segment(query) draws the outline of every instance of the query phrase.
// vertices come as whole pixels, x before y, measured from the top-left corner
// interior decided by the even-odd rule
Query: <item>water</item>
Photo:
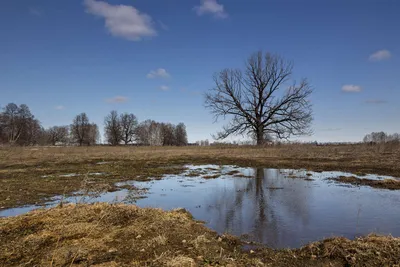
[[[342,175],[349,176],[353,174],[337,172],[325,172],[319,173],[302,170],[255,169],[230,166],[202,165],[204,166],[188,166],[188,170],[180,175],[166,175],[164,179],[147,182],[132,181],[116,184],[121,185],[129,184],[140,187],[148,188],[147,198],[138,199],[128,190],[107,193],[97,198],[90,199],[88,202],[100,201],[133,203],[142,207],[156,207],[165,209],[184,208],[190,211],[195,219],[205,221],[206,225],[220,233],[229,233],[249,240],[263,243],[274,248],[296,248],[310,242],[334,236],[343,236],[351,239],[360,235],[366,235],[372,232],[400,236],[400,191],[394,191],[340,184],[325,179]],[[0,216],[11,216],[24,213],[37,207],[31,206],[0,211]],[[246,177],[232,177],[231,170],[235,170]],[[204,179],[203,176],[221,174],[217,179]],[[383,179],[368,174],[367,179]],[[69,198],[65,201],[76,202],[77,198]],[[188,174],[197,175],[196,177],[184,176]]]

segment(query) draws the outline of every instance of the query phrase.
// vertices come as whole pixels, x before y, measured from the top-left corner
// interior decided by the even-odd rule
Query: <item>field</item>
[[[169,265],[173,266],[220,265],[241,266],[257,265],[288,266],[318,265],[322,266],[363,265],[390,265],[400,264],[400,242],[398,238],[371,236],[351,241],[340,237],[310,244],[298,250],[274,250],[262,247],[251,251],[242,251],[242,240],[231,236],[219,236],[191,218],[184,210],[166,212],[156,209],[142,209],[135,206],[98,204],[93,205],[66,205],[48,210],[36,211],[22,216],[0,219],[0,265],[11,266],[22,262],[28,265],[81,266],[98,264],[102,266],[125,265],[149,266]],[[341,145],[335,146],[284,145],[260,148],[251,147],[57,147],[0,148],[0,209],[32,204],[41,204],[58,195],[68,196],[84,187],[86,193],[115,190],[115,182],[130,180],[144,180],[160,177],[164,174],[181,172],[184,164],[233,164],[246,167],[299,168],[316,171],[338,170],[352,172],[359,175],[369,173],[400,177],[400,148],[396,146]],[[348,179],[350,183],[354,183],[353,179]]]

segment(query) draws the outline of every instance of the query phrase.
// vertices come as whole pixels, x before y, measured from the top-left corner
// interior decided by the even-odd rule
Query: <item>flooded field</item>
[[[62,200],[66,202],[113,202],[133,203],[141,207],[156,207],[168,210],[175,208],[184,208],[191,212],[195,219],[204,221],[208,227],[220,233],[228,233],[239,236],[245,240],[259,242],[274,248],[296,248],[310,242],[334,236],[342,236],[350,238],[371,233],[388,234],[400,237],[400,191],[394,191],[339,183],[329,179],[344,176],[380,180],[392,178],[382,176],[366,175],[358,176],[350,173],[336,172],[312,172],[304,170],[245,168],[227,165],[205,165],[195,166],[189,165],[184,173],[177,175],[167,175],[162,178],[144,182],[135,181],[118,183],[121,190],[105,193],[98,196],[72,197]],[[38,206],[28,206],[0,211],[0,216],[15,216],[36,208]],[[56,205],[62,198],[57,196],[47,205]],[[128,190],[129,186],[145,189],[137,191]]]

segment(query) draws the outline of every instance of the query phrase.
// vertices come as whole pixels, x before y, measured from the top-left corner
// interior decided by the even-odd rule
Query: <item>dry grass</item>
[[[342,183],[346,183],[355,185],[360,186],[360,185],[369,186],[375,188],[394,190],[400,190],[400,181],[392,179],[376,180],[361,178],[353,177],[355,176],[349,177],[341,176],[338,178],[330,178],[330,180]]]
[[[166,212],[159,209],[139,208],[133,205],[114,205],[101,203],[89,205],[67,205],[46,210],[37,210],[24,215],[0,219],[0,266],[198,266],[394,266],[400,263],[400,238],[369,236],[351,241],[344,238],[334,238],[310,244],[300,249],[292,250],[274,250],[262,247],[254,251],[246,252],[241,249],[241,240],[230,236],[220,236],[192,219],[191,215],[184,210],[177,210]]]

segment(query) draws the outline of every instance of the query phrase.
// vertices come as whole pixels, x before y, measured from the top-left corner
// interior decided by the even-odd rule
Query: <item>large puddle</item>
[[[196,220],[205,221],[206,225],[220,233],[228,233],[239,236],[250,241],[260,242],[274,248],[296,248],[310,242],[334,236],[342,236],[350,238],[371,233],[388,234],[400,237],[400,191],[394,191],[340,184],[325,179],[343,176],[355,176],[349,173],[335,172],[316,172],[288,170],[242,168],[231,166],[205,165],[201,166],[188,166],[188,170],[180,175],[166,175],[163,179],[146,182],[126,182],[117,184],[121,186],[131,185],[142,188],[149,188],[144,198],[139,198],[126,188],[116,192],[110,192],[82,201],[91,202],[99,201],[133,203],[142,207],[156,207],[165,209],[184,208],[190,211]],[[38,207],[30,206],[0,211],[0,216],[12,216],[24,213]],[[388,177],[368,175],[361,178],[376,179],[383,179]],[[64,201],[79,202],[83,199],[71,197]],[[55,198],[49,205],[55,205],[59,199]]]

